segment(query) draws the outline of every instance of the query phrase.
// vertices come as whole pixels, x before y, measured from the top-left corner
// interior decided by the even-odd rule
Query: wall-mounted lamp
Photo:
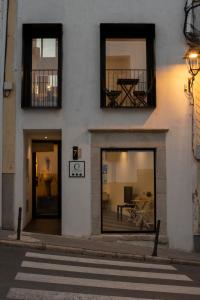
[[[185,14],[185,18],[183,30],[184,35],[189,48],[186,52],[184,56],[185,59],[188,67],[188,70],[192,77],[188,79],[188,86],[187,90],[192,97],[193,97],[193,95],[192,90],[194,81],[196,76],[200,70],[200,0],[186,0],[184,10]]]
[[[12,82],[6,81],[4,82],[3,91],[3,95],[4,97],[8,97],[10,94],[13,88]]]
[[[189,48],[185,54],[184,58],[186,61],[189,73],[193,76],[192,77],[196,76],[200,70],[200,49],[194,48]]]

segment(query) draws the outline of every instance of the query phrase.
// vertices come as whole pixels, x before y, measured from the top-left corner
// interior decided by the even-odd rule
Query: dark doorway
[[[32,213],[33,219],[40,218],[61,218],[61,141],[33,141],[32,144]]]
[[[34,218],[36,219],[32,219],[30,223],[26,226],[25,231],[33,233],[38,233],[56,235],[60,235],[61,233],[61,219],[59,218]]]

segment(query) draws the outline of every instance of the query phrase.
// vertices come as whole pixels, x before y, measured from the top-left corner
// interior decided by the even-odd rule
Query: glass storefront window
[[[142,150],[138,149],[104,149],[102,152],[102,206],[102,232],[151,232],[155,231],[155,150],[153,149]]]

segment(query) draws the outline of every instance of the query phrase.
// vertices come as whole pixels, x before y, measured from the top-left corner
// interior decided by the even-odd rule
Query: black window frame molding
[[[145,38],[146,42],[146,53],[147,75],[147,101],[148,105],[143,107],[131,106],[117,106],[113,109],[125,109],[129,108],[133,109],[140,108],[140,109],[155,108],[156,106],[156,83],[155,60],[155,51],[154,47],[155,39],[155,24],[149,23],[101,23],[100,26],[100,101],[100,108],[111,108],[106,105],[106,44],[106,39],[111,38]]]
[[[57,109],[62,107],[62,48],[62,43],[63,27],[61,23],[24,23],[22,29],[22,67],[23,71],[22,76],[22,89],[21,106],[22,108],[41,109]],[[58,91],[57,106],[31,106],[31,96],[32,92],[31,83],[32,59],[32,38],[54,38],[58,39]]]

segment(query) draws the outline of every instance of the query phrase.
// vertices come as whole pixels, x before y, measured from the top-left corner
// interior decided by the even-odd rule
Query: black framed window
[[[100,24],[100,53],[101,96],[101,108],[148,108],[156,106],[156,92],[155,69],[154,47],[155,31],[155,24],[105,24]]]
[[[22,92],[22,108],[61,108],[62,80],[62,24],[23,24],[23,51],[22,55],[23,67]]]
[[[124,232],[155,232],[156,216],[156,178],[155,180],[156,168],[155,163],[156,149],[146,149],[109,148],[101,149],[101,230],[103,233]]]

